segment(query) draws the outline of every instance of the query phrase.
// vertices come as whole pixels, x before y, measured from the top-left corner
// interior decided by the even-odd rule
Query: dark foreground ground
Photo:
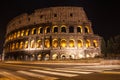
[[[114,62],[110,62],[106,64],[105,63],[107,62],[102,62],[102,64],[99,62],[93,62],[95,63],[89,62],[84,62],[64,61],[66,62],[62,61],[31,61],[27,62],[21,61],[5,61],[0,63],[0,80],[120,80],[120,65],[116,64],[112,65],[110,63],[114,64],[112,63]]]

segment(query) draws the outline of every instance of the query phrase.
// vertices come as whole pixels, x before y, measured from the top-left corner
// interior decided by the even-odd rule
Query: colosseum
[[[14,18],[8,23],[7,28],[5,40],[4,47],[5,60],[44,60],[71,59],[72,59],[93,58],[101,55],[101,47],[100,49],[101,41],[101,37],[97,35],[94,34],[92,29],[92,25],[90,20],[88,20],[87,16],[83,8],[81,7],[67,7],[63,6],[61,7],[53,7],[38,9],[35,10],[30,14],[25,13]]]

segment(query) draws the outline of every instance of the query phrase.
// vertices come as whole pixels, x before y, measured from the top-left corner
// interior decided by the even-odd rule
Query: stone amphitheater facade
[[[26,13],[18,16],[13,19],[8,23],[7,28],[6,35],[6,39],[4,45],[5,60],[45,60],[68,59],[74,59],[89,58],[93,58],[101,55],[101,47],[100,49],[101,41],[101,37],[93,33],[91,21],[89,20],[88,19],[84,10],[82,7],[67,7],[61,6],[63,7],[53,7],[38,9],[33,12],[34,13],[28,14]]]

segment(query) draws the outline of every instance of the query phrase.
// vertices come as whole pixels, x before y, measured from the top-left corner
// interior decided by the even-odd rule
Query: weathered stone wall
[[[7,27],[7,33],[8,33],[16,29],[18,29],[25,26],[35,24],[43,23],[52,22],[54,24],[59,24],[59,22],[62,22],[66,24],[66,23],[70,24],[69,23],[73,22],[77,24],[78,24],[78,23],[82,25],[84,23],[89,23],[89,22],[85,13],[82,7],[49,7],[51,8],[46,8],[35,10],[33,13],[29,14],[26,13],[16,17],[12,20],[10,21]]]
[[[54,58],[61,59],[65,59],[63,58],[70,59],[77,59],[93,57],[100,56],[101,54],[100,43],[101,45],[101,38],[93,33],[92,26],[91,22],[89,21],[82,7],[49,7],[51,8],[46,8],[35,10],[33,13],[29,14],[26,13],[14,18],[14,19],[10,21],[7,27],[7,30],[5,44],[5,49],[6,57],[11,59],[12,58],[17,56],[18,59],[21,59],[28,60],[28,58],[38,60],[40,60],[40,58],[45,59],[49,59],[47,58],[54,59]],[[58,45],[55,49],[53,46],[54,39],[58,40],[57,41],[57,45]],[[65,40],[66,47],[61,47],[61,44],[65,44],[61,42],[63,41],[61,40]],[[58,31],[55,32],[53,31],[56,26],[58,30]],[[46,46],[50,46],[49,45],[51,46],[47,48],[46,49],[45,44],[49,44]],[[62,32],[62,27],[66,28],[65,29],[65,33],[64,30]],[[34,43],[32,48],[31,46],[32,40]],[[72,26],[73,31],[71,32],[69,31],[71,31],[70,27]],[[29,30],[29,34],[27,35],[26,36],[27,30]],[[81,40],[81,44],[79,46],[79,41],[77,40]],[[42,27],[42,33],[39,33],[39,32]],[[48,39],[48,42],[44,41]],[[38,43],[38,41],[41,41],[41,43]],[[70,46],[70,45],[75,45],[71,47]],[[37,47],[39,45],[42,47]],[[72,42],[69,41],[71,40]],[[49,30],[48,28],[49,26]]]

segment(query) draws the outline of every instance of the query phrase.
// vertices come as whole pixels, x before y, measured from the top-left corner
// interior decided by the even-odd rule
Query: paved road
[[[84,65],[68,64],[48,64],[50,63],[44,64],[10,64],[0,63],[0,80],[120,80],[120,66],[118,65],[112,65],[114,66],[108,65]]]

